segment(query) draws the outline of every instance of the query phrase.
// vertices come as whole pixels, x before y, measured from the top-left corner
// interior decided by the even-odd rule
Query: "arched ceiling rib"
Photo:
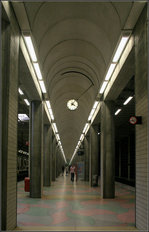
[[[134,5],[134,2],[112,2],[107,2],[42,2],[24,2],[26,12],[35,44],[38,59],[45,83],[48,94],[52,107],[60,136],[64,150],[68,158],[70,159],[74,149],[82,131],[94,102],[95,101],[101,84],[102,84],[105,74],[122,31]],[[69,111],[66,106],[67,101],[73,98],[79,99],[79,106],[77,110],[73,112]]]

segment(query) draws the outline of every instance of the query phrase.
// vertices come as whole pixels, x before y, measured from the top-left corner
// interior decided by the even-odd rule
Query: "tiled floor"
[[[57,181],[53,182],[51,187],[44,187],[42,199],[34,199],[29,197],[29,193],[24,192],[24,182],[22,181],[18,183],[18,205],[17,226],[16,230],[27,231],[25,230],[44,231],[106,231],[121,231],[119,230],[128,231],[136,231],[135,224],[135,193],[132,188],[128,189],[125,185],[116,184],[116,195],[115,199],[101,199],[100,194],[100,187],[89,187],[88,182],[79,181],[77,182],[71,183],[70,176],[62,176],[57,179]]]

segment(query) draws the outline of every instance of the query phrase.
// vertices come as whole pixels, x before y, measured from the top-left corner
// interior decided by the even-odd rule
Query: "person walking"
[[[62,177],[64,174],[65,167],[63,166],[62,166]]]
[[[71,180],[73,182],[74,182],[75,168],[75,166],[73,164],[70,168]]]

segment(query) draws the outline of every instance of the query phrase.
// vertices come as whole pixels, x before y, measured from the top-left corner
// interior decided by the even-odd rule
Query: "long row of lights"
[[[46,90],[42,75],[37,59],[37,58],[34,47],[32,41],[31,36],[27,34],[24,33],[24,37],[25,43],[27,47],[27,49],[31,59],[35,72],[40,85],[42,93],[46,93]],[[63,155],[65,162],[67,163],[63,148],[62,147],[61,140],[60,142],[60,137],[58,133],[57,127],[55,122],[52,123],[52,128],[54,133],[59,146],[60,146],[61,151]],[[54,121],[54,115],[51,107],[50,100],[49,102],[47,99],[46,104],[51,121]],[[24,99],[27,105],[29,103],[27,99]]]
[[[121,40],[115,53],[113,57],[112,61],[106,74],[104,82],[103,82],[99,92],[100,94],[104,94],[103,93],[107,86],[108,82],[110,79],[113,73],[120,58],[128,41],[129,37],[129,35],[124,35],[126,36],[122,36]]]
[[[123,105],[127,105],[131,100],[133,97],[134,96],[131,96],[127,98],[123,104]],[[117,111],[115,113],[115,115],[118,115],[122,109],[121,108],[117,109]]]
[[[124,35],[126,36],[122,36],[122,37],[119,44],[117,49],[114,55],[111,63],[107,72],[105,76],[105,78],[99,91],[100,94],[103,94],[112,75],[121,56],[128,41],[130,35]],[[83,140],[91,124],[89,122],[92,121],[92,117],[93,118],[97,107],[99,103],[100,102],[96,101],[95,102],[91,111],[88,118],[88,121],[85,125],[85,126],[79,140],[74,152],[70,161],[70,165],[72,161]],[[131,97],[125,101],[124,104],[125,105],[133,98]],[[122,109],[118,109],[115,113],[116,116],[121,110]]]
[[[29,99],[24,98],[24,102],[25,102],[28,107],[30,104],[28,100]],[[20,89],[22,88],[18,88],[18,91],[20,95],[24,95],[24,92]]]
[[[74,152],[71,159],[69,164],[71,164],[72,161],[76,153],[84,139],[86,134],[87,134],[88,131],[90,127],[91,123],[91,122],[93,118],[97,112],[96,110],[99,104],[99,101],[95,101],[91,111],[88,117],[88,121],[85,125],[83,129],[82,133],[80,137]]]
[[[39,65],[37,61],[37,57],[35,51],[32,41],[31,36],[29,35],[24,34],[24,38],[26,46],[27,46],[28,52],[30,56],[34,69],[40,85],[41,89],[43,93],[46,93],[46,90],[42,75],[40,69]]]

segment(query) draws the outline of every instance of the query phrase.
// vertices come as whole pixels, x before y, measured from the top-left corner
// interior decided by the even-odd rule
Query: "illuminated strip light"
[[[53,122],[53,126],[56,134],[57,133],[58,133],[57,127],[55,122],[54,124]]]
[[[69,163],[69,165],[70,165],[76,153],[77,152],[74,152],[72,157]]]
[[[81,142],[79,140],[77,145],[78,147],[78,149],[81,144]]]
[[[53,121],[54,119],[54,117],[53,112],[51,108],[47,109],[49,110],[50,116]]]
[[[83,133],[85,133],[89,126],[89,123],[86,123],[84,129],[83,128]]]
[[[67,163],[65,155],[63,149],[62,152],[65,162]]]
[[[88,118],[88,121],[90,121],[95,111],[95,109],[92,109]]]
[[[129,36],[123,36],[120,42],[116,52],[113,59],[113,62],[118,62],[119,59],[122,53],[127,42],[129,38]]]
[[[104,81],[100,89],[99,93],[102,94],[104,91],[108,83],[107,81]]]
[[[51,105],[49,101],[46,101],[47,108],[49,109],[50,108],[51,110]]]
[[[53,112],[51,106],[50,101],[46,101],[46,104],[50,114],[51,119],[54,120],[54,117]]]
[[[45,86],[44,81],[39,81],[40,86],[43,93],[46,93],[46,89]]]
[[[115,68],[116,64],[115,63],[111,63],[111,64],[106,75],[105,80],[106,81],[108,81],[110,78]]]
[[[19,88],[18,91],[20,94],[20,95],[24,95],[23,91]]]
[[[24,36],[25,42],[29,53],[32,60],[32,62],[37,62],[37,58],[35,52],[32,41],[30,36]]]
[[[96,109],[97,105],[98,105],[99,101],[95,101],[94,106],[93,104],[93,109]]]
[[[84,134],[81,134],[80,139],[78,140],[82,141],[84,138]]]
[[[33,63],[36,74],[39,80],[42,80],[42,76],[39,65],[38,63]]]
[[[30,104],[28,100],[29,99],[24,99],[25,103],[29,106]]]
[[[121,110],[122,109],[118,109],[115,113],[115,115],[119,114],[119,113]]]
[[[57,140],[60,140],[60,138],[59,134],[56,134]]]
[[[128,104],[128,102],[130,102],[133,97],[134,96],[130,96],[130,98],[129,96],[123,104],[124,105]]]

